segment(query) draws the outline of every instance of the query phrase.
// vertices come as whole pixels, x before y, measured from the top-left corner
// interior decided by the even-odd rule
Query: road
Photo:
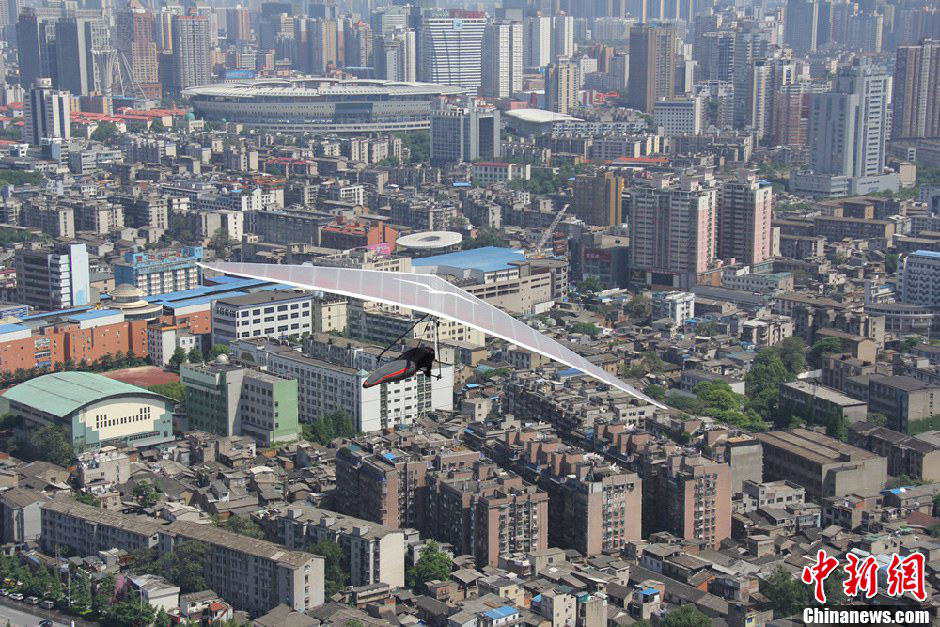
[[[24,606],[9,599],[0,597],[0,625],[10,624],[16,627],[34,627],[38,625],[41,620],[52,613],[32,606]],[[68,627],[69,622],[61,622],[62,618],[54,618],[54,625],[64,627]]]

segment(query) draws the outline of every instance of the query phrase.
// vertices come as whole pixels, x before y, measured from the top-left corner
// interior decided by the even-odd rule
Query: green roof
[[[85,405],[111,396],[129,394],[155,396],[159,395],[143,388],[112,379],[96,373],[73,371],[65,371],[43,375],[12,387],[2,394],[9,401],[14,401],[51,415],[65,417]]]

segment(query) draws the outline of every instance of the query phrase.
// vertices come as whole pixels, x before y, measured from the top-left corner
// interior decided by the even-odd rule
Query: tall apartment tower
[[[162,89],[159,79],[157,45],[154,39],[155,25],[153,14],[137,0],[132,0],[124,11],[118,12],[116,16],[115,39],[114,43],[116,51],[124,56],[128,62],[131,78],[148,97],[160,97]]]
[[[925,40],[921,45],[901,46],[897,48],[894,76],[892,138],[940,138],[940,40]]]
[[[478,90],[482,85],[482,57],[483,37],[486,19],[483,13],[458,10],[453,10],[445,15],[429,15],[422,20],[419,36],[419,81],[464,87],[473,90]]]
[[[41,77],[50,77],[55,85],[57,78],[57,61],[55,53],[55,27],[54,22],[42,19],[33,8],[26,8],[20,15],[16,23],[16,34],[18,65],[20,69],[20,83],[27,90]]]
[[[552,27],[551,44],[551,58],[556,59],[559,57],[570,57],[575,53],[574,38],[574,18],[566,15],[559,15],[551,18]]]
[[[482,95],[495,98],[508,98],[522,89],[523,83],[523,28],[520,22],[501,22],[486,25],[484,32],[483,49],[483,84]]]
[[[211,83],[211,67],[209,31],[209,21],[207,17],[198,15],[173,15],[172,20],[172,53],[174,76],[174,93],[180,93],[187,88]]]
[[[566,58],[562,58],[547,66],[543,71],[545,90],[545,105],[548,110],[560,113],[566,114],[578,104],[577,73],[577,68],[575,64]]]
[[[375,72],[377,78],[394,81],[416,82],[417,78],[416,67],[416,42],[415,31],[408,29],[401,30],[384,36],[377,36],[374,41],[373,54]]]
[[[623,223],[622,208],[622,202],[625,180],[611,172],[605,172],[599,175],[579,175],[575,180],[573,198],[573,213],[589,225],[604,226],[615,226]]]
[[[104,51],[109,46],[107,25],[104,21],[73,17],[66,17],[57,21],[55,28],[55,40],[58,76],[57,86],[76,95],[85,95],[102,90],[103,83],[111,77],[104,77],[104,68],[99,68],[98,62],[100,58],[97,53]]]
[[[501,155],[500,132],[500,114],[498,110],[486,110],[471,108],[456,108],[434,115],[431,119],[431,133],[430,162],[436,165],[442,165],[486,159],[498,159]]]
[[[734,258],[739,262],[750,264],[758,263],[772,256],[771,226],[773,202],[773,189],[769,183],[759,181],[754,174],[738,176],[736,179],[724,182],[719,188],[717,225],[718,239],[718,257],[724,259]]]
[[[818,43],[819,5],[818,0],[787,0],[784,19],[784,40],[797,54],[802,55],[816,50]]]
[[[250,42],[251,38],[251,24],[249,10],[241,5],[238,6],[226,9],[226,36],[229,44],[241,44]]]
[[[672,98],[675,94],[675,84],[677,41],[675,26],[670,25],[638,25],[631,28],[630,37],[630,60],[628,98],[628,106],[646,112],[652,112],[653,104],[665,98]]]
[[[524,32],[525,66],[529,68],[540,68],[545,66],[551,61],[552,43],[552,18],[545,16],[538,16],[525,19]]]
[[[831,92],[811,95],[808,135],[811,139],[810,163],[813,173],[860,178],[880,176],[884,172],[888,108],[891,101],[892,79],[884,67],[857,60],[851,67],[843,68],[836,77]]]
[[[30,144],[36,146],[40,145],[43,139],[59,139],[68,140],[70,136],[70,93],[53,89],[51,78],[38,78],[28,93],[24,110],[25,121],[23,135],[24,140]]]
[[[318,74],[323,74],[338,65],[338,24],[335,20],[322,18],[308,21],[308,40],[309,60],[311,71]]]
[[[717,188],[709,177],[676,177],[670,174],[655,174],[645,186],[636,186],[629,191],[628,201],[631,235],[632,269],[645,273],[647,283],[680,287],[694,286],[697,275],[705,271],[716,255]]]
[[[80,306],[90,304],[89,261],[87,247],[83,242],[78,244],[56,244],[52,248],[22,249],[17,251],[14,264],[17,278],[18,302],[48,311]]]

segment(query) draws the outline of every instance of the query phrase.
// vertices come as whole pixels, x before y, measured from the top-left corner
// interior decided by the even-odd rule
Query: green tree
[[[822,367],[823,363],[823,358],[826,354],[839,353],[845,350],[843,340],[836,337],[828,337],[817,341],[812,346],[810,350],[810,360],[816,368]]]
[[[75,458],[75,452],[66,432],[60,425],[46,425],[32,432],[32,430],[19,440],[16,446],[16,455],[30,461],[47,461],[65,467],[69,466]]]
[[[904,352],[908,352],[912,350],[917,345],[924,342],[924,338],[923,337],[916,335],[905,337],[900,343],[901,351]]]
[[[111,122],[105,121],[98,124],[94,131],[91,133],[90,138],[95,141],[104,142],[111,139],[120,133],[120,132],[116,125]]]
[[[694,604],[683,604],[678,608],[666,614],[660,623],[665,627],[709,627],[711,624],[709,617],[696,608]]]
[[[791,336],[781,341],[774,346],[778,353],[782,362],[789,372],[794,375],[800,374],[807,369],[806,354],[807,346],[803,339],[797,336]]]
[[[186,360],[186,351],[180,347],[177,347],[172,355],[169,360],[169,365],[175,368],[179,368]]]
[[[227,230],[220,226],[213,234],[210,240],[209,245],[215,252],[218,257],[223,258],[227,258],[235,242],[230,236]]]
[[[929,431],[940,430],[940,414],[936,414],[927,418],[908,422],[908,435],[914,435]]]
[[[302,424],[302,437],[306,440],[324,445],[328,444],[335,438],[346,438],[354,436],[356,432],[350,416],[345,412],[339,411],[327,414],[312,422]]]
[[[774,611],[775,617],[780,618],[788,617],[798,613],[812,602],[811,589],[781,567],[778,567],[767,579],[760,582],[760,591],[768,600]]]
[[[204,358],[201,350],[195,347],[193,347],[189,352],[187,358],[190,363],[199,363],[203,362]]]
[[[147,389],[161,395],[174,400],[178,402],[182,402],[185,390],[185,386],[181,383],[177,381],[175,382],[170,382],[148,386]]]
[[[208,556],[208,548],[204,543],[196,541],[187,541],[180,544],[170,552],[159,554],[154,550],[149,550],[137,555],[132,569],[136,574],[147,573],[162,576],[181,588],[181,592],[186,594],[207,589],[204,571],[204,566]]]
[[[645,319],[650,317],[651,313],[651,300],[645,295],[637,292],[624,307],[624,309],[632,318],[639,319]]]
[[[580,283],[578,285],[578,290],[585,293],[591,294],[602,291],[604,289],[604,285],[598,276],[592,275],[586,278]]]
[[[656,384],[651,384],[644,389],[644,393],[655,400],[659,401],[663,401],[666,397],[666,390],[663,386]]]
[[[895,253],[889,253],[885,255],[885,270],[886,274],[891,275],[896,274],[898,270],[899,260],[899,255]]]
[[[462,246],[466,250],[490,246],[499,247],[507,247],[510,243],[499,230],[487,227],[478,229],[476,237],[465,239]]]
[[[866,420],[868,422],[877,426],[884,427],[887,423],[887,418],[884,414],[878,413],[869,413]]]
[[[601,330],[596,324],[585,322],[577,322],[572,325],[571,329],[572,333],[588,335],[589,337],[595,338],[601,334]]]
[[[98,507],[99,503],[97,498],[91,494],[86,492],[74,492],[73,495],[76,501],[91,506]]]
[[[136,483],[133,488],[132,493],[138,503],[144,507],[152,507],[158,503],[161,495],[154,484],[149,480],[144,479]]]
[[[788,369],[781,358],[779,351],[772,347],[759,351],[745,378],[745,393],[747,397],[747,408],[766,421],[772,419],[776,414],[779,389],[778,384],[795,380],[795,373]]]
[[[229,353],[229,349],[228,345],[222,344],[214,344],[209,351],[209,356],[211,360],[223,354],[228,355]]]
[[[427,581],[440,580],[449,580],[453,565],[453,560],[448,554],[441,550],[440,545],[434,541],[429,541],[421,553],[420,557],[413,567],[409,568],[406,572],[406,580],[408,587],[417,592],[424,592],[424,585]]]
[[[323,540],[308,547],[309,552],[324,558],[324,575],[325,595],[329,597],[345,589],[349,582],[348,561],[344,552],[340,545],[330,540]]]
[[[78,570],[71,578],[71,585],[69,595],[71,609],[76,612],[83,615],[91,611],[92,597],[90,578],[84,570]]]
[[[235,515],[231,515],[225,521],[217,520],[214,521],[216,525],[229,531],[257,539],[264,539],[265,535],[263,529],[252,518]]]

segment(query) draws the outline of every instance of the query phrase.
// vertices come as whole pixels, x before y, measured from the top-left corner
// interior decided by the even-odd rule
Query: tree
[[[691,604],[684,604],[677,609],[670,612],[662,619],[661,624],[665,627],[707,627],[711,625],[711,619]]]
[[[232,515],[224,521],[218,520],[214,521],[216,525],[229,531],[257,539],[264,539],[265,535],[263,529],[255,521],[248,517],[244,517],[236,515]]]
[[[349,580],[348,565],[346,556],[339,544],[330,540],[323,540],[311,545],[308,551],[324,558],[324,577],[325,593],[328,598],[347,587]]]
[[[760,350],[745,378],[745,393],[747,397],[747,408],[765,420],[769,420],[775,417],[780,383],[791,381],[795,379],[795,373],[788,369],[781,358],[778,349],[772,347]]]
[[[201,350],[195,347],[193,347],[189,352],[187,358],[190,363],[199,363],[203,362],[204,358]]]
[[[207,589],[204,573],[204,567],[208,554],[208,548],[204,543],[196,541],[187,541],[180,544],[172,551],[158,555],[155,550],[148,550],[138,555],[132,570],[139,574],[146,573],[160,575],[181,588],[181,592],[185,594]]]
[[[99,503],[97,498],[91,494],[86,492],[74,492],[73,495],[75,500],[86,505],[97,507]]]
[[[666,397],[666,391],[664,387],[660,385],[656,384],[651,384],[644,389],[644,393],[655,400],[659,401],[663,401]]]
[[[185,387],[182,383],[178,382],[170,382],[148,386],[147,389],[161,395],[181,403],[184,397]]]
[[[31,430],[24,438],[19,440],[16,446],[16,455],[31,461],[47,461],[66,468],[75,458],[75,451],[64,429],[57,425],[46,425],[35,431]]]
[[[624,307],[625,311],[633,318],[640,319],[645,319],[650,317],[651,313],[651,302],[649,298],[641,293],[636,293]]]
[[[803,339],[797,336],[791,336],[781,341],[774,346],[787,370],[794,375],[800,374],[806,370],[806,351],[807,347]]]
[[[228,256],[231,249],[235,242],[231,239],[227,230],[220,226],[213,234],[210,240],[209,245],[215,252],[218,257],[224,258]]]
[[[138,503],[144,507],[152,507],[159,502],[160,494],[152,482],[145,479],[138,482],[133,488],[132,493]]]
[[[586,278],[578,285],[578,290],[582,292],[592,294],[603,290],[604,286],[599,277],[593,275]]]
[[[351,437],[355,435],[356,431],[351,418],[346,412],[338,411],[323,416],[311,423],[303,423],[301,436],[306,440],[324,445],[329,444],[334,438]]]
[[[872,424],[880,427],[884,427],[887,423],[887,418],[884,414],[878,413],[869,413],[866,420]]]
[[[220,355],[224,354],[227,355],[229,354],[229,349],[228,345],[222,344],[214,344],[209,351],[209,355],[210,359],[214,359]]]
[[[895,253],[889,253],[885,255],[885,270],[886,274],[891,275],[896,274],[898,270],[899,260],[899,255]]]
[[[812,346],[810,350],[810,360],[817,368],[822,367],[824,355],[832,353],[841,353],[844,349],[843,339],[836,337],[828,337],[817,341]]]
[[[916,435],[928,431],[940,430],[940,414],[936,414],[926,418],[909,422],[907,430],[909,435]]]
[[[177,347],[172,355],[169,360],[169,364],[174,368],[178,368],[185,362],[186,358],[186,352],[182,347]]]
[[[499,230],[487,227],[483,227],[478,230],[476,237],[464,239],[463,248],[466,250],[489,246],[502,247],[508,246],[509,242]]]
[[[420,557],[413,567],[409,568],[406,573],[407,586],[417,592],[423,592],[425,583],[434,580],[448,580],[452,571],[453,562],[451,557],[440,549],[440,545],[434,541],[429,541],[421,553]]]
[[[592,323],[584,322],[577,322],[572,325],[571,329],[572,333],[588,335],[592,338],[596,338],[602,331],[598,326]]]
[[[760,582],[760,592],[766,596],[775,613],[775,617],[782,618],[794,615],[801,611],[812,602],[811,589],[781,567],[778,567],[767,579]]]
[[[909,352],[916,346],[924,341],[923,337],[916,335],[905,337],[900,343],[901,351],[904,352]]]

